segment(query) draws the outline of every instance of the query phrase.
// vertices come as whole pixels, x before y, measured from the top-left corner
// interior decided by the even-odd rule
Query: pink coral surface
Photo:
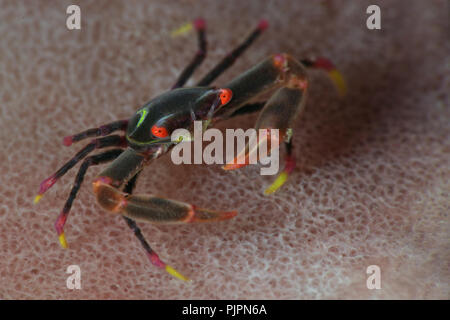
[[[0,299],[256,299],[449,298],[449,180],[449,122],[449,40],[448,1],[376,1],[382,13],[382,30],[366,29],[366,8],[374,1],[77,1],[81,8],[82,30],[70,32],[66,27],[66,9],[70,1],[0,1],[0,180]],[[101,168],[90,168],[65,228],[70,249],[61,249],[53,225],[68,195],[77,170],[72,170],[49,190],[37,206],[32,202],[42,180],[49,176],[84,144],[63,147],[62,137],[134,114],[135,110],[152,97],[168,89],[197,50],[194,33],[173,38],[170,31],[198,17],[205,18],[209,48],[208,57],[193,79],[199,79],[255,26],[262,17],[271,24],[262,37],[216,83],[221,85],[271,53],[286,52],[296,57],[328,56],[348,79],[349,95],[341,101],[324,73],[314,71],[305,112],[295,125],[295,154],[298,165],[287,184],[273,196],[263,196],[263,190],[274,178],[259,176],[259,168],[252,166],[233,172],[225,172],[217,165],[173,165],[168,157],[161,158],[143,171],[136,192],[158,194],[213,209],[239,210],[235,219],[218,223],[169,226],[139,225],[150,243],[164,260],[195,281],[185,284],[150,265],[142,249],[121,218],[102,211],[95,201],[90,183]],[[82,290],[66,289],[67,266],[80,265]],[[367,290],[367,266],[378,265],[381,269],[381,290]],[[219,129],[252,127],[257,115],[247,115],[219,124]]]

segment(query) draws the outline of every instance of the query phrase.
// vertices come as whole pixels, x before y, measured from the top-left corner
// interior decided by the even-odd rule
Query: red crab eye
[[[168,134],[167,129],[163,127],[159,127],[155,125],[153,125],[151,129],[152,134],[155,136],[160,138],[164,138],[168,136]]]
[[[232,91],[229,89],[221,89],[220,92],[220,96],[221,104],[223,105],[227,103],[231,100],[232,95]]]

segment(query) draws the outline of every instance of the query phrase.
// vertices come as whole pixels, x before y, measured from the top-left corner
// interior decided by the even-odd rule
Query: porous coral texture
[[[366,8],[375,1],[79,1],[82,17],[81,31],[66,29],[66,9],[71,1],[0,1],[0,142],[1,146],[0,223],[0,299],[108,299],[254,299],[449,298],[449,120],[449,26],[447,1],[376,1],[381,9],[381,30],[368,30]],[[145,236],[163,259],[195,281],[187,285],[151,265],[141,247],[122,219],[103,211],[95,201],[90,183],[101,167],[91,167],[65,227],[70,249],[61,249],[53,225],[69,193],[77,169],[72,170],[48,192],[36,206],[32,202],[40,183],[84,145],[62,146],[62,137],[111,121],[130,117],[140,105],[169,88],[197,50],[194,32],[171,38],[170,31],[200,16],[207,21],[208,57],[188,85],[192,85],[264,18],[271,24],[260,39],[215,84],[222,85],[271,53],[286,52],[298,58],[324,56],[333,60],[348,80],[349,94],[341,101],[325,73],[312,71],[310,92],[304,113],[294,125],[294,150],[298,166],[284,187],[272,196],[263,196],[263,190],[274,178],[260,175],[258,166],[225,173],[218,165],[174,165],[166,155],[145,169],[137,186],[136,193],[152,193],[214,209],[239,211],[234,219],[217,223],[163,226],[139,223]],[[80,265],[82,290],[68,290],[66,283],[68,265]],[[368,290],[366,268],[374,264],[381,268],[381,290]],[[257,116],[250,114],[220,124],[218,128],[250,128]]]

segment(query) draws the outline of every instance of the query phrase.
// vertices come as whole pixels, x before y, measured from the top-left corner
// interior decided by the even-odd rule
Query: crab
[[[198,19],[193,22],[198,38],[198,50],[190,64],[184,69],[170,90],[152,99],[126,120],[119,120],[63,138],[63,145],[68,146],[87,138],[93,138],[88,144],[58,170],[40,184],[39,192],[33,202],[38,202],[46,191],[54,185],[59,179],[79,162],[83,161],[77,174],[69,196],[54,225],[62,248],[68,247],[64,232],[64,226],[88,168],[92,166],[112,162],[93,180],[93,190],[99,205],[104,209],[112,213],[121,215],[142,245],[151,263],[179,279],[188,281],[189,279],[161,260],[156,252],[151,248],[137,225],[135,220],[157,224],[206,222],[226,220],[236,216],[237,211],[218,211],[200,208],[194,205],[174,200],[148,195],[136,195],[132,193],[141,170],[146,166],[169,151],[178,142],[170,140],[170,135],[175,129],[182,128],[191,130],[194,120],[202,120],[208,125],[246,113],[261,111],[255,129],[278,129],[280,134],[276,142],[269,133],[267,137],[272,147],[286,146],[285,166],[272,185],[267,188],[266,193],[272,193],[281,187],[295,167],[295,161],[292,151],[292,124],[304,108],[309,82],[307,72],[308,68],[323,69],[327,71],[341,93],[345,93],[345,84],[341,76],[332,63],[324,58],[298,61],[286,53],[271,55],[235,78],[223,87],[214,87],[210,85],[214,80],[233,64],[238,57],[253,43],[268,26],[268,22],[263,19],[244,41],[222,60],[193,87],[182,88],[206,56],[207,48],[204,20]],[[245,161],[253,150],[247,148],[239,154],[243,155],[244,161],[238,162],[236,158],[222,168],[228,170],[240,168],[249,163]],[[252,102],[255,98],[268,91],[275,91],[268,101]],[[93,150],[109,148],[95,155],[89,155]]]

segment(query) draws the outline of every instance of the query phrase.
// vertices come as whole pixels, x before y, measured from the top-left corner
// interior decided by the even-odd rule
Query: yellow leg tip
[[[336,86],[340,96],[342,97],[346,95],[347,91],[347,86],[345,81],[342,75],[338,70],[334,69],[329,72],[329,76]]]
[[[180,35],[185,34],[191,30],[193,26],[193,24],[189,22],[176,29],[171,32],[171,37],[175,37]]]
[[[166,265],[165,269],[168,273],[177,278],[184,281],[191,281],[190,279],[182,275],[177,271],[175,269],[168,265]]]
[[[61,245],[64,249],[67,249],[68,247],[68,245],[65,238],[64,232],[60,234],[59,237],[59,241]]]
[[[39,194],[34,198],[33,203],[36,204],[40,201],[43,195],[41,194]]]
[[[283,171],[269,187],[265,190],[264,194],[267,195],[271,194],[278,190],[286,181],[288,177],[288,175],[287,173]]]

